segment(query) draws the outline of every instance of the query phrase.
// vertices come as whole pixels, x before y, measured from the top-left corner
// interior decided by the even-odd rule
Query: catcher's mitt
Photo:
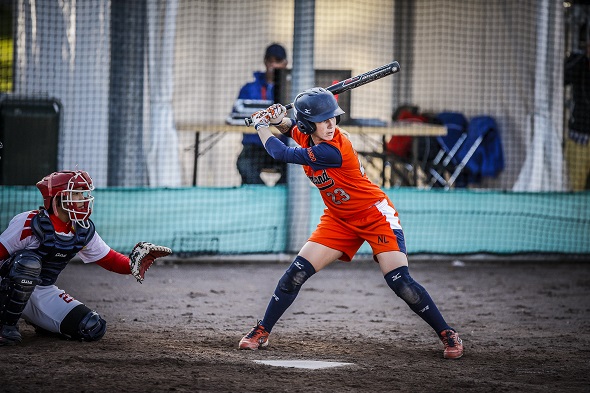
[[[139,242],[134,247],[129,257],[130,263],[131,274],[136,278],[139,283],[143,282],[145,273],[151,266],[156,258],[164,257],[171,254],[172,250],[167,247],[154,245],[154,244],[146,242]]]

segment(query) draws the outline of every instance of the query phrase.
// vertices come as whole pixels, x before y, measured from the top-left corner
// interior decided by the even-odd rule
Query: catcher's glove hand
[[[139,283],[143,282],[145,273],[151,266],[156,258],[163,257],[172,254],[172,250],[167,247],[154,245],[154,244],[146,242],[139,242],[134,247],[129,257],[130,263],[131,274],[136,278]]]

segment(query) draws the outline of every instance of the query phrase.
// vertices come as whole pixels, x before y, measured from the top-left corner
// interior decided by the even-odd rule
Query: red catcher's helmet
[[[90,194],[94,190],[93,181],[86,171],[59,171],[46,176],[40,181],[36,185],[43,196],[45,209],[50,210],[54,197],[58,196],[60,201],[54,201],[61,204],[61,208],[68,212],[70,220],[77,223],[84,228],[88,228],[91,225],[87,221],[92,211],[94,197]]]

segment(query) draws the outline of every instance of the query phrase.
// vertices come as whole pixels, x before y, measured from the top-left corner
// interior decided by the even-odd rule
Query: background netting
[[[585,171],[583,164],[569,169],[564,149],[572,101],[571,87],[564,86],[564,61],[567,55],[581,51],[588,36],[589,4],[532,0],[513,3],[499,0],[466,2],[455,0],[388,1],[382,0],[302,0],[277,2],[268,0],[124,0],[69,1],[51,2],[0,0],[0,213],[0,231],[19,212],[37,208],[43,200],[33,184],[51,171],[76,168],[88,171],[97,186],[93,220],[106,243],[123,253],[141,240],[169,246],[180,255],[213,254],[286,253],[298,251],[318,222],[324,205],[299,166],[288,166],[287,184],[277,184],[276,167],[262,173],[263,185],[243,184],[236,165],[245,127],[226,125],[241,86],[253,80],[253,71],[264,71],[264,49],[274,41],[286,47],[289,71],[280,78],[280,102],[291,102],[299,91],[316,85],[327,86],[347,75],[357,75],[395,60],[401,64],[401,72],[340,95],[339,101],[348,114],[342,127],[348,130],[370,178],[385,189],[399,211],[409,253],[551,253],[590,254],[590,192],[572,188],[571,171]],[[452,184],[433,183],[432,169],[448,181],[459,161],[445,168],[433,161],[442,144],[439,136],[410,136],[413,144],[406,157],[395,156],[386,147],[398,124],[392,119],[402,106],[423,117],[418,126],[441,125],[440,113],[461,114],[467,122],[462,132],[477,130],[475,119],[492,120],[493,129],[484,129],[479,147],[470,135],[461,149],[478,148]],[[446,124],[450,134],[456,124]],[[371,253],[365,244],[360,253]]]

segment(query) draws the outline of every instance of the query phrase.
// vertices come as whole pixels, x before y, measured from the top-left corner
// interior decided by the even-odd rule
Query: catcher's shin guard
[[[60,324],[60,332],[67,337],[72,339],[84,341],[96,341],[102,338],[106,332],[106,322],[100,315],[83,304],[80,304],[71,310]]]
[[[19,319],[29,299],[37,284],[40,283],[39,276],[41,272],[41,261],[39,256],[32,252],[28,251],[22,251],[14,256],[7,264],[2,266],[2,270],[7,272],[6,276],[1,279],[0,286],[0,326],[16,326]]]

